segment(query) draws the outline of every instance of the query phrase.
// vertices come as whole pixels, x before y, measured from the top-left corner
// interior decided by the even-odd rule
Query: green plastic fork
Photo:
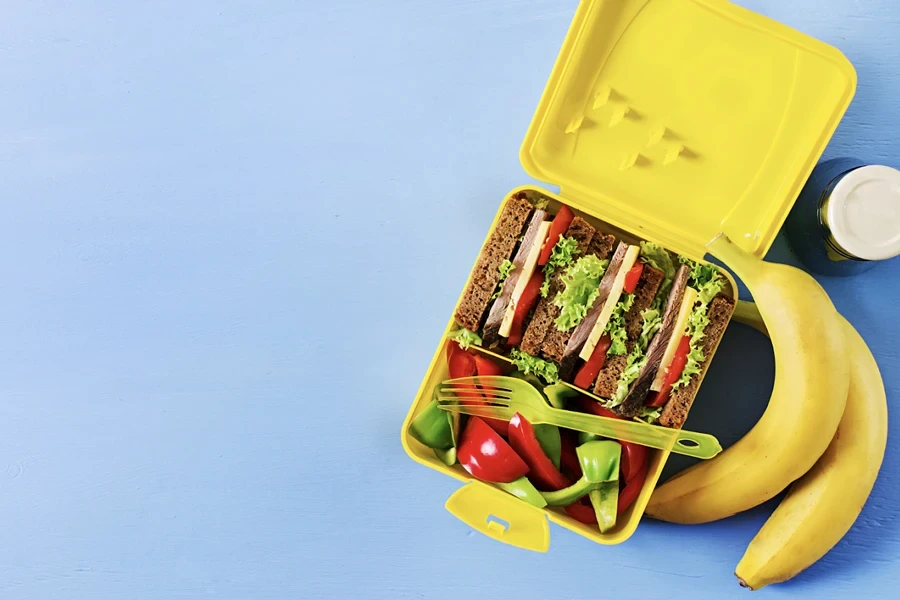
[[[447,380],[438,385],[436,392],[438,403],[443,410],[481,417],[509,420],[517,412],[533,424],[548,424],[606,437],[702,459],[710,459],[723,450],[717,439],[712,435],[652,425],[636,421],[622,420],[575,412],[554,408],[548,405],[540,391],[526,381],[508,376],[474,376]]]

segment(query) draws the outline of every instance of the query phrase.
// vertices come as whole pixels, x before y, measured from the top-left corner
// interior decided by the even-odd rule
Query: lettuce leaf
[[[572,237],[567,237],[561,236],[557,243],[551,251],[551,255],[543,269],[544,277],[544,282],[540,291],[542,297],[546,298],[549,294],[550,282],[553,274],[556,269],[567,268],[573,264],[578,253],[578,242]]]
[[[560,314],[555,323],[559,331],[568,331],[577,326],[585,317],[589,308],[597,298],[599,292],[598,285],[608,265],[609,260],[601,260],[593,255],[587,255],[580,258],[566,270],[563,276],[564,290],[560,291],[553,301],[554,305],[560,308]]]
[[[661,415],[662,409],[664,407],[649,407],[645,406],[640,409],[637,418],[650,424],[654,424],[657,423]]]
[[[540,377],[550,384],[557,383],[559,380],[558,368],[556,364],[531,355],[514,348],[511,352],[509,358],[519,370],[527,375],[532,373]]]
[[[503,290],[504,284],[510,273],[514,270],[515,266],[513,262],[505,258],[498,268],[500,274],[500,278],[497,289],[491,299],[495,299],[499,297]]]
[[[452,332],[448,335],[448,339],[457,341],[462,349],[467,350],[472,345],[482,346],[482,338],[476,333],[474,333],[464,328],[459,328],[461,329]]]
[[[625,328],[625,315],[631,308],[634,302],[635,298],[634,294],[624,293],[621,298],[614,308],[611,316],[603,332],[611,337],[611,345],[607,352],[608,355],[623,355],[627,353],[627,334]]]

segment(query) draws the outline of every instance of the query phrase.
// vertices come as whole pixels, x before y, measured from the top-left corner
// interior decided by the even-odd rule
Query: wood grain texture
[[[739,593],[731,571],[771,505],[709,526],[679,527],[646,521],[623,547],[605,548],[554,527],[549,555],[519,552],[470,531],[442,508],[457,483],[408,460],[399,444],[399,427],[499,203],[510,189],[528,181],[518,162],[518,148],[576,7],[576,0],[517,0],[190,2],[47,2],[5,2],[0,27],[0,203],[0,341],[0,599],[244,598],[493,599],[509,597],[718,599]],[[900,290],[900,260],[852,280],[821,280],[841,310],[868,341],[882,369],[892,410],[888,453],[872,498],[848,537],[807,574],[769,594],[808,598],[880,598],[900,585],[900,483],[898,322],[893,299]],[[900,123],[900,7],[891,0],[742,0],[743,4],[836,45],[856,64],[860,79],[856,100],[826,153],[896,165]],[[773,377],[771,349],[758,333],[736,326],[728,332],[690,418],[689,428],[710,431],[729,445],[761,414]],[[779,241],[770,258],[791,260]]]

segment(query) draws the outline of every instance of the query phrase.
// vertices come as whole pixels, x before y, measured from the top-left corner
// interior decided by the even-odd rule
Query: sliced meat
[[[497,224],[483,247],[455,315],[456,322],[464,328],[474,332],[479,331],[494,292],[500,278],[499,267],[503,261],[511,257],[533,208],[526,198],[524,193],[520,193],[507,200]]]
[[[629,246],[624,242],[620,242],[599,284],[598,295],[593,304],[589,309],[586,316],[571,334],[564,348],[559,371],[560,377],[564,380],[569,380],[578,362],[578,355],[584,346],[609,296]]]
[[[713,352],[723,335],[735,306],[734,299],[723,294],[719,294],[710,303],[707,315],[711,321],[704,330],[703,351],[705,359],[701,365],[701,372],[694,374],[687,385],[672,390],[669,400],[665,405],[660,417],[659,423],[664,426],[681,429],[685,421]]]

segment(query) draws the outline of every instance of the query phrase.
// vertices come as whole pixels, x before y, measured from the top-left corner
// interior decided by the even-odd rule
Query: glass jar
[[[900,171],[883,165],[868,165],[854,158],[836,158],[818,164],[800,194],[785,223],[784,230],[789,244],[800,260],[810,270],[824,275],[843,276],[853,275],[869,270],[880,261],[900,255]]]

